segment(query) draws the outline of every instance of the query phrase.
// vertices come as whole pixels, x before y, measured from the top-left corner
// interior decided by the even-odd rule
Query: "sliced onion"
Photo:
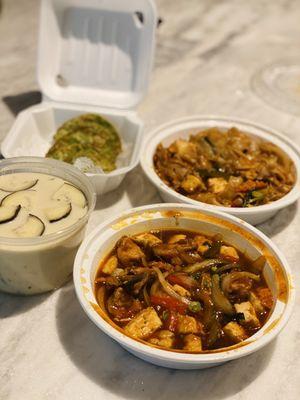
[[[189,306],[193,303],[193,302],[183,296],[181,296],[177,293],[176,293],[172,287],[166,280],[161,271],[157,267],[153,267],[153,268],[157,274],[159,282],[167,294],[171,295],[170,296],[175,298],[185,304]]]
[[[219,264],[223,264],[224,262],[223,260],[217,259],[208,259],[201,262],[198,262],[185,268],[184,267],[184,272],[191,273],[189,274],[197,272],[200,270],[204,270],[210,267],[215,266]]]
[[[151,303],[147,290],[147,285],[144,285],[143,290],[143,296],[148,307],[149,305],[150,307]]]
[[[155,296],[158,289],[158,287],[160,284],[159,280],[155,280],[150,289],[150,294],[151,296]]]
[[[101,309],[105,312],[106,312],[105,303],[105,294],[106,290],[104,286],[100,286],[99,290],[98,288],[96,299],[97,297],[97,301]]]
[[[249,272],[243,271],[235,271],[237,272],[228,273],[230,274],[224,276],[222,280],[222,290],[225,292],[229,292],[230,284],[231,286],[232,282],[238,279],[244,278],[248,278],[258,281],[260,280],[260,276]]]
[[[252,267],[258,271],[260,272],[262,271],[264,267],[266,262],[266,258],[262,255],[260,256],[252,262]]]

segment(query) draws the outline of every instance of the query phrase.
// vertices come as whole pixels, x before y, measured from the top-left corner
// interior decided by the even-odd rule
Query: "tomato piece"
[[[172,284],[177,284],[187,289],[192,289],[196,287],[197,287],[197,282],[191,277],[188,274],[184,273],[174,273],[176,274],[171,274],[167,276],[166,280]]]
[[[154,305],[163,307],[169,310],[171,310],[179,312],[180,314],[184,314],[185,313],[187,309],[187,305],[176,299],[169,296],[159,296],[153,295],[149,297],[151,302]]]

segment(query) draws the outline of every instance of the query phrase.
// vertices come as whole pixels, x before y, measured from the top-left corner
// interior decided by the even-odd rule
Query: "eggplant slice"
[[[20,204],[16,206],[4,206],[0,207],[0,224],[11,222],[13,220],[17,217],[21,208]]]
[[[39,179],[34,179],[36,180],[27,180],[20,182],[16,183],[14,182],[10,185],[5,184],[4,182],[0,184],[0,190],[7,192],[13,193],[16,192],[30,189],[34,187],[37,184],[38,180]]]
[[[6,206],[4,207],[13,206],[17,206],[19,205],[25,208],[30,208],[31,202],[34,198],[36,195],[36,191],[32,191],[20,190],[22,191],[17,191],[9,194],[3,198],[0,204],[0,206]]]
[[[15,232],[17,233],[18,237],[28,238],[42,236],[45,230],[45,226],[42,220],[36,216],[31,214],[29,214],[28,218],[24,225],[16,229]]]
[[[53,198],[53,199],[58,200],[69,202],[70,202],[82,208],[86,206],[87,202],[86,198],[82,191],[70,184],[66,183],[64,183],[60,189],[54,193]]]
[[[44,210],[46,217],[50,223],[56,222],[68,217],[72,210],[72,206],[71,203],[66,203],[59,201],[61,202],[58,201],[56,206],[51,208],[46,209]]]

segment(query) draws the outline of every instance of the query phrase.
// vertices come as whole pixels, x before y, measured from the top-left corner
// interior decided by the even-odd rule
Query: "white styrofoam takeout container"
[[[156,24],[156,10],[153,0],[85,0],[42,0],[41,8],[37,74],[39,84],[43,94],[43,102],[20,113],[1,145],[1,153],[6,158],[20,156],[44,156],[51,145],[53,136],[60,125],[72,117],[85,113],[98,113],[107,119],[117,128],[124,146],[117,170],[110,173],[87,174],[91,179],[98,194],[103,194],[116,188],[127,173],[137,165],[142,141],[143,124],[134,110],[145,94],[148,86],[154,51],[154,39]]]
[[[289,266],[284,256],[272,242],[261,232],[244,221],[230,215],[206,209],[184,204],[155,204],[130,210],[110,219],[99,226],[83,241],[76,256],[73,274],[76,293],[80,303],[86,313],[95,325],[126,349],[138,357],[157,365],[179,369],[199,369],[211,367],[251,354],[266,345],[277,336],[287,322],[291,314],[295,298],[295,291]],[[264,276],[273,294],[275,301],[274,307],[266,323],[259,331],[239,345],[232,346],[224,349],[196,354],[189,354],[181,351],[168,351],[132,338],[124,334],[122,330],[114,324],[98,305],[94,291],[94,280],[100,263],[112,249],[120,237],[158,229],[186,229],[210,235],[221,234],[226,242],[232,244],[252,259],[256,259],[259,255],[264,255],[266,259],[266,264],[263,271]]]
[[[143,147],[148,151],[142,151],[141,162],[142,169],[146,175],[159,191],[164,201],[169,202],[187,203],[204,208],[228,213],[255,225],[263,222],[275,215],[279,210],[292,204],[300,197],[300,149],[286,137],[271,128],[241,119],[228,117],[210,116],[197,115],[175,120],[160,126],[150,133],[145,142]],[[177,139],[182,138],[187,138],[192,134],[215,126],[221,130],[226,130],[235,127],[251,135],[259,137],[273,143],[283,150],[291,159],[295,165],[296,173],[296,183],[290,192],[280,199],[269,204],[248,208],[234,208],[212,205],[192,199],[177,192],[165,184],[159,177],[155,171],[153,161],[154,154],[159,143],[167,146]]]

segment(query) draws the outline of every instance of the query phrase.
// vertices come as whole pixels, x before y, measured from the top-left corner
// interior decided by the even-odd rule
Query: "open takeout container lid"
[[[139,103],[145,94],[148,87],[154,52],[154,45],[156,22],[156,9],[153,0],[42,0],[41,9],[38,54],[38,82],[45,97],[52,101],[79,104],[94,105],[117,109],[132,109]]]

